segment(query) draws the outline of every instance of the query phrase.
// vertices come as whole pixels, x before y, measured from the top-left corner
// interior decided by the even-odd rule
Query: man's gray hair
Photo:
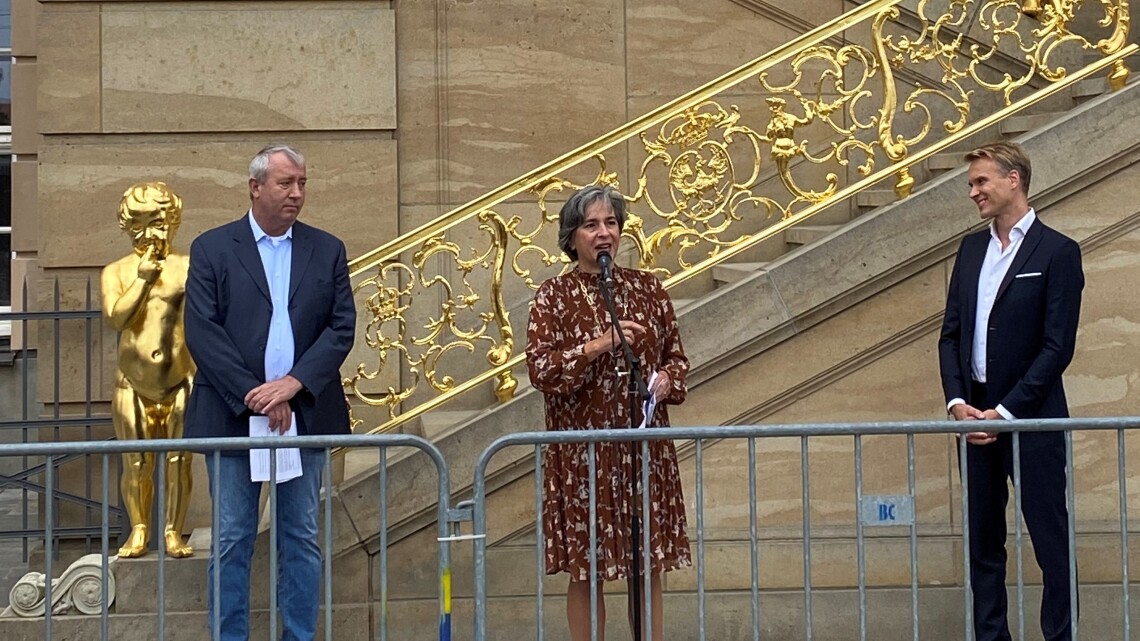
[[[573,260],[578,261],[578,255],[573,246],[573,240],[575,232],[585,221],[587,208],[595,202],[604,201],[608,202],[617,220],[619,233],[623,230],[626,219],[626,204],[624,196],[611,186],[604,186],[592,185],[580,189],[567,200],[561,209],[559,215],[559,236],[558,241],[560,249],[568,255]]]
[[[292,146],[284,144],[271,144],[260,150],[252,159],[249,166],[249,177],[259,184],[264,184],[267,176],[270,157],[276,153],[284,153],[297,167],[305,168],[304,156]]]

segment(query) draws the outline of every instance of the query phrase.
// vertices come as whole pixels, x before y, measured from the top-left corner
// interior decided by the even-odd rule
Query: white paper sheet
[[[302,476],[300,452],[299,448],[280,448],[275,450],[276,454],[276,482],[279,484],[293,479]],[[297,436],[295,414],[291,414],[290,427],[285,434],[281,434],[269,428],[269,418],[265,416],[251,416],[249,423],[249,436],[255,438],[275,438],[279,436]],[[270,449],[251,449],[249,453],[250,457],[251,482],[264,482],[270,480]]]
[[[644,401],[642,409],[643,416],[643,420],[639,426],[639,429],[647,428],[654,414],[657,403],[656,397],[652,391],[653,385],[658,377],[658,373],[656,371],[651,374],[646,385],[649,392],[649,398]]]

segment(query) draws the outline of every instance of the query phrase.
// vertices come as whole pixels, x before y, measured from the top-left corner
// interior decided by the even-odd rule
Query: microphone
[[[597,261],[601,271],[601,278],[604,282],[606,286],[612,288],[614,284],[612,274],[612,258],[608,251],[603,250],[597,254]]]

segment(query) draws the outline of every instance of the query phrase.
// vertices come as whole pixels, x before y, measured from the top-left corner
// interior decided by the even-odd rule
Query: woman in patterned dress
[[[536,295],[528,323],[526,355],[530,380],[544,395],[547,430],[568,430],[628,427],[627,374],[618,336],[611,325],[599,284],[598,256],[602,251],[616,257],[625,218],[625,199],[611,187],[588,186],[574,194],[560,211],[559,247],[578,263],[574,270],[543,282]],[[544,455],[543,525],[547,573],[568,572],[567,613],[572,641],[590,640],[590,560],[588,449],[585,444],[550,445]],[[654,371],[657,376],[649,391],[660,401],[649,426],[668,426],[667,404],[680,404],[685,398],[688,361],[683,352],[672,302],[657,278],[648,273],[614,266],[612,272],[620,330],[641,362],[640,370],[647,379]],[[633,455],[641,450],[640,443],[600,443],[595,446],[597,569],[598,579],[598,639],[604,639],[605,611],[601,580],[645,581],[633,575],[630,527],[641,506],[640,495],[635,495],[633,483],[640,485],[640,468],[635,469]],[[691,565],[682,492],[675,449],[671,441],[649,441],[649,519],[650,548],[652,640],[660,641],[663,635],[661,573]]]

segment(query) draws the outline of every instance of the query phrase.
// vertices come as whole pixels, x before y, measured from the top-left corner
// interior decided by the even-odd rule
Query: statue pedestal
[[[197,528],[187,542],[196,552],[190,557],[177,559],[167,556],[162,560],[165,588],[163,592],[164,608],[167,613],[205,611],[207,607],[206,596],[207,569],[210,550],[210,529]],[[159,595],[157,582],[160,551],[152,551],[141,558],[119,559],[116,573],[117,589],[116,614],[144,614],[156,612]]]

